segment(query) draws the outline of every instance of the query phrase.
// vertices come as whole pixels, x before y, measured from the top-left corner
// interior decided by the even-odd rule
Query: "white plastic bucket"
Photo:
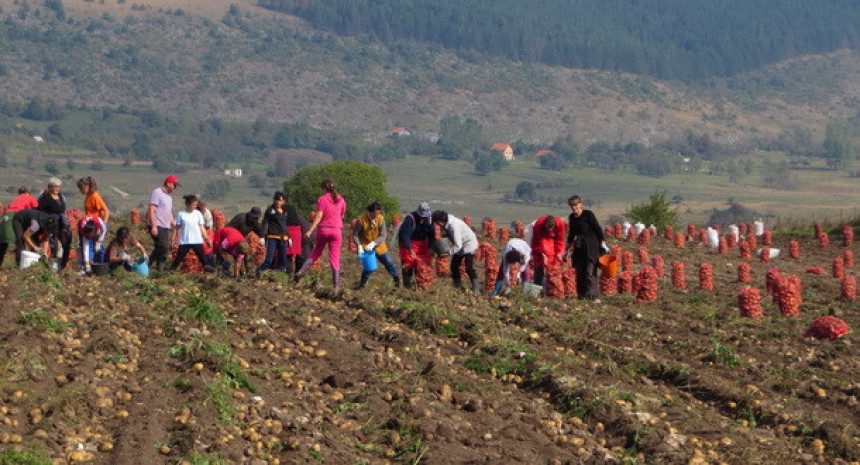
[[[40,258],[40,254],[28,251],[22,251],[21,254],[20,264],[19,266],[22,270],[30,267],[39,262]]]
[[[524,285],[524,293],[533,297],[537,297],[542,292],[543,288],[542,286],[536,285],[530,282],[526,282]]]

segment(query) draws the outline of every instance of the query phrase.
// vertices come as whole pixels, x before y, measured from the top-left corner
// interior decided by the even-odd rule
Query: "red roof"
[[[406,130],[406,128],[404,127],[396,127],[390,132],[393,134],[397,134]]]
[[[504,143],[496,143],[492,145],[491,150],[497,150],[504,151],[508,149],[508,148],[512,149],[513,148],[510,144]]]
[[[554,153],[552,150],[544,149],[536,152],[535,155],[537,157],[541,157],[541,156],[549,154]]]

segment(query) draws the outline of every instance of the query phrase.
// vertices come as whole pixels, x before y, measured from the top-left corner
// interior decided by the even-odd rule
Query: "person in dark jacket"
[[[65,197],[61,192],[62,181],[56,177],[50,178],[46,189],[37,199],[38,205],[38,210],[55,216],[58,223],[56,234],[51,235],[50,242],[52,250],[57,250],[57,243],[62,246],[61,269],[65,268],[69,260],[72,236],[70,226],[66,215],[66,201]]]
[[[603,231],[592,211],[583,209],[582,199],[578,196],[574,195],[567,200],[572,212],[569,217],[569,229],[566,244],[566,253],[571,256],[572,264],[576,271],[577,293],[580,299],[592,299],[599,303],[600,291],[598,277],[598,260],[601,254],[608,253]]]
[[[412,288],[412,281],[419,263],[423,262],[428,266],[432,266],[433,255],[430,244],[434,236],[434,229],[431,221],[432,211],[428,203],[423,201],[419,207],[404,218],[398,232],[398,240],[402,267],[403,285],[407,288]]]
[[[261,228],[262,238],[265,240],[266,254],[264,261],[257,269],[257,274],[274,268],[276,258],[278,267],[282,272],[287,272],[287,251],[291,244],[291,237],[288,232],[288,227],[287,222],[289,214],[286,203],[286,195],[280,191],[273,194],[273,204],[267,208],[262,217]]]
[[[263,237],[261,221],[262,213],[259,207],[253,207],[246,213],[240,213],[234,216],[226,226],[240,231],[246,237],[252,232],[262,239]]]
[[[40,253],[45,259],[50,258],[50,250],[48,246],[49,241],[36,243],[33,238],[42,237],[49,239],[57,235],[59,224],[56,215],[46,213],[38,210],[30,209],[18,211],[13,217],[12,222],[15,237],[16,249],[15,254],[16,264],[20,265],[22,252],[26,247],[33,251]]]

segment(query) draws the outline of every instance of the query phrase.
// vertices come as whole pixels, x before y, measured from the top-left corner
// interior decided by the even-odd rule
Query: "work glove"
[[[374,250],[377,245],[375,241],[371,241],[366,247],[366,250],[371,251],[369,250]]]
[[[601,244],[600,249],[602,255],[604,255],[609,254],[610,250],[605,244]]]
[[[258,241],[261,246],[265,246],[265,239],[263,238],[259,238],[259,241]]]
[[[86,264],[85,267],[84,272],[85,270],[86,274],[90,274],[92,271],[91,265],[90,264]]]
[[[286,244],[286,248],[288,249],[292,248],[292,243],[293,245],[292,239],[287,239]]]

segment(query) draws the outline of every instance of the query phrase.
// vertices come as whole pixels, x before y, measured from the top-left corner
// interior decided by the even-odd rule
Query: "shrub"
[[[649,202],[632,206],[625,214],[630,219],[647,225],[652,224],[659,228],[665,227],[667,225],[674,225],[680,213],[680,209],[671,207],[670,202],[666,199],[667,191],[656,191],[650,195]]]
[[[347,218],[355,218],[365,211],[366,205],[374,201],[379,202],[386,211],[393,213],[398,212],[400,207],[398,200],[390,195],[385,188],[387,177],[380,167],[352,161],[341,161],[319,165],[308,166],[297,171],[284,185],[284,190],[290,197],[291,203],[301,210],[314,209],[316,200],[321,194],[320,184],[325,178],[333,181],[338,191],[347,200]]]

